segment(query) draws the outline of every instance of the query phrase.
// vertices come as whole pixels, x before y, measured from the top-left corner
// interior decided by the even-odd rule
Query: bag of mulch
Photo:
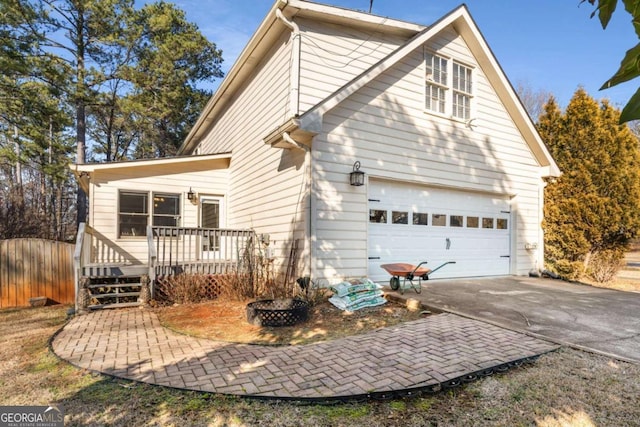
[[[340,297],[347,295],[365,291],[373,291],[378,290],[382,288],[379,284],[373,282],[367,278],[361,279],[356,279],[349,281],[344,281],[336,285],[330,286],[330,290],[336,295]]]
[[[350,303],[354,303],[361,300],[370,299],[378,296],[382,296],[384,292],[380,289],[375,290],[368,290],[357,292],[350,293],[342,296],[333,295],[339,298],[346,302]]]
[[[329,298],[329,302],[339,309],[345,311],[355,311],[367,307],[372,307],[385,304],[387,300],[380,295],[376,295],[357,298],[353,300],[349,298],[341,297],[335,295]]]

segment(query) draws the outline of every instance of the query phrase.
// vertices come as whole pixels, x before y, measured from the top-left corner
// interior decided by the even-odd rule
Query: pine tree
[[[71,156],[67,149],[70,135],[75,138],[76,163],[86,163],[88,146],[95,147],[93,153],[108,161],[131,158],[169,155],[174,153],[207,101],[208,94],[196,86],[221,76],[221,52],[201,34],[196,26],[186,21],[185,14],[173,4],[164,2],[149,3],[137,10],[134,0],[0,0],[0,141],[0,180],[18,181],[17,189],[22,191],[19,170],[28,159],[50,183],[69,180],[67,165]],[[86,194],[77,188],[77,223],[86,219]],[[34,206],[60,206],[60,203],[46,203],[30,198]],[[50,165],[60,155],[64,157],[57,165],[63,172]],[[66,191],[50,186],[60,199]],[[18,193],[14,199],[21,203],[24,198]],[[0,201],[10,200],[0,193]],[[6,230],[17,230],[12,224]]]
[[[0,23],[0,129],[0,221],[0,238],[25,237],[39,237],[63,240],[73,233],[73,225],[67,221],[67,214],[70,210],[68,199],[71,179],[68,167],[68,157],[72,150],[73,145],[65,130],[70,125],[69,112],[65,108],[60,89],[64,84],[65,66],[45,55],[39,55],[40,36],[33,32],[26,32],[21,30],[38,16],[38,11],[29,5],[13,1],[1,0],[0,5],[0,15],[4,18]]]
[[[548,102],[538,124],[539,131],[563,173],[556,181],[548,184],[545,194],[545,256],[550,268],[569,278],[576,278],[584,272],[596,274],[605,262],[615,263],[619,261],[630,240],[637,235],[640,225],[640,153],[637,139],[626,125],[618,125],[620,113],[605,101],[599,104],[582,89],[578,89],[563,114],[553,98]]]

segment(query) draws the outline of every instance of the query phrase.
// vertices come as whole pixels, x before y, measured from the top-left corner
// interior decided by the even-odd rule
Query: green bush
[[[571,261],[563,259],[558,261],[552,266],[552,270],[556,272],[562,279],[569,280],[576,280],[583,276],[585,270],[583,261]]]
[[[621,255],[631,240],[637,236],[640,228],[640,153],[638,139],[626,125],[619,125],[620,112],[605,101],[600,104],[582,89],[578,89],[563,113],[553,98],[548,101],[537,125],[540,135],[547,145],[562,172],[561,176],[549,181],[545,191],[544,219],[542,224],[545,234],[545,261],[549,269],[555,271],[562,277],[573,280],[586,273],[598,281],[611,280],[615,275]]]

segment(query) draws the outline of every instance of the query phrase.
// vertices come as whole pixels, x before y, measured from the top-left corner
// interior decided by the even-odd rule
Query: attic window
[[[426,109],[439,113],[444,114],[446,106],[447,74],[448,63],[447,59],[428,52],[425,53],[426,71]]]
[[[471,119],[471,102],[473,95],[472,91],[473,69],[465,65],[429,51],[425,50],[425,109],[432,112],[453,117],[458,119],[467,120]]]
[[[466,66],[453,62],[453,101],[452,105],[453,109],[453,116],[465,120],[470,119],[471,109],[470,107],[472,94],[472,69]]]

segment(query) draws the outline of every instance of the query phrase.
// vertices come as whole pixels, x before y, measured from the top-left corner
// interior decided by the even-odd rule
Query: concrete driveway
[[[436,280],[424,281],[421,295],[410,289],[404,292],[403,298],[416,298],[427,306],[489,321],[501,326],[538,335],[560,343],[612,356],[619,359],[640,363],[640,293],[617,291],[569,283],[557,280],[512,276],[504,277],[476,279]]]

